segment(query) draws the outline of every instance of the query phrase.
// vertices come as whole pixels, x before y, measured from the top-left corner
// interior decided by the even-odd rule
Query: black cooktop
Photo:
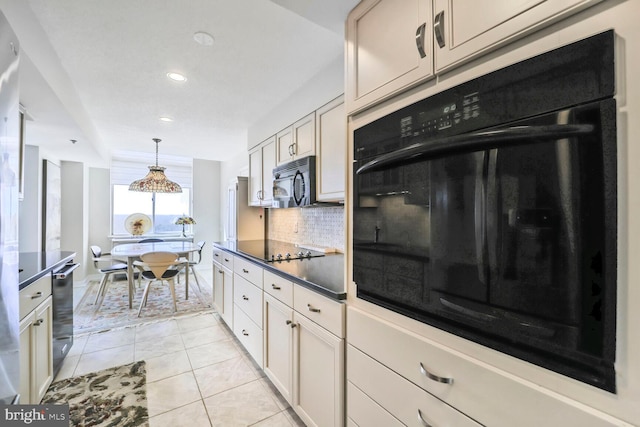
[[[291,243],[273,240],[248,240],[246,241],[237,241],[236,247],[238,251],[250,256],[269,262],[274,262],[301,259],[324,256],[325,254],[321,252],[304,248],[305,247]]]

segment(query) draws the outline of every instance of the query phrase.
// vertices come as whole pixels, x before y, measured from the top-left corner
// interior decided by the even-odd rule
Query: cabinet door
[[[441,0],[434,0],[435,66],[436,72],[442,72],[498,47],[522,37],[532,32],[599,2],[602,0]]]
[[[276,166],[276,149],[275,136],[262,145],[262,189],[263,193],[262,200],[262,206],[271,206],[273,198],[273,170]]]
[[[52,319],[52,298],[50,297],[35,309],[35,320],[33,324],[35,340],[35,389],[32,390],[34,401],[39,403],[47,390],[53,379],[53,342]]]
[[[317,193],[316,198],[320,201],[343,201],[345,197],[345,187],[347,140],[347,126],[343,98],[342,95],[316,111],[316,166],[317,180],[316,189]]]
[[[350,13],[347,20],[347,111],[353,113],[421,82],[433,77],[432,36],[431,24],[432,20],[431,0],[363,0]]]
[[[298,313],[294,311],[294,384],[293,389],[294,393],[292,405],[296,412],[308,426],[344,426],[344,341]]]
[[[289,126],[276,134],[276,144],[277,164],[279,165],[287,162],[292,160],[295,154],[294,150],[293,133],[293,127]]]
[[[218,263],[214,262],[213,265],[213,304],[215,309],[217,310],[221,317],[223,317],[224,307],[224,271],[222,266]]]
[[[262,188],[262,147],[260,146],[249,152],[249,168],[248,191],[248,202],[250,206],[261,206]]]
[[[19,325],[20,353],[20,404],[35,404],[31,397],[31,390],[34,389],[33,381],[35,378],[34,351],[35,343],[35,328],[32,326],[35,320],[35,312],[32,312],[23,318]]]
[[[234,308],[233,303],[233,273],[226,268],[222,268],[223,273],[223,282],[222,299],[223,311],[221,315],[226,324],[233,330],[233,318],[234,320],[233,312]]]
[[[293,157],[297,159],[315,154],[315,139],[316,135],[315,130],[316,120],[315,111],[293,124],[293,143],[294,141]]]
[[[293,367],[292,363],[293,351],[292,347],[293,339],[292,328],[293,314],[293,310],[289,307],[270,295],[265,293],[264,298],[264,319],[263,323],[264,337],[264,372],[286,400],[291,404],[292,393],[293,375],[292,371]]]

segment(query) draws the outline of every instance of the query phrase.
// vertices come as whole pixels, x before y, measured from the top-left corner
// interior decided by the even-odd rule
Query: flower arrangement
[[[174,224],[178,225],[182,225],[182,233],[183,237],[186,237],[185,229],[185,225],[189,225],[196,224],[196,222],[193,218],[189,216],[184,215],[182,216],[177,218],[174,222]]]

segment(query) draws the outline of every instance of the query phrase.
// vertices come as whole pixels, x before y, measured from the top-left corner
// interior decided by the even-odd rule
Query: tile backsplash
[[[269,239],[295,243],[311,244],[319,246],[335,248],[340,252],[344,252],[345,244],[345,229],[344,206],[335,207],[294,208],[282,209],[269,209],[267,235]]]

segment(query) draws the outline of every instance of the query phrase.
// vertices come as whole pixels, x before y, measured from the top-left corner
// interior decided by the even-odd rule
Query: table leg
[[[189,265],[188,261],[185,265],[185,299],[188,300],[189,286]]]
[[[133,266],[134,258],[132,257],[128,257],[127,266],[127,275],[129,292],[128,293],[129,307],[131,310],[132,306],[133,293],[134,279],[134,273]]]

